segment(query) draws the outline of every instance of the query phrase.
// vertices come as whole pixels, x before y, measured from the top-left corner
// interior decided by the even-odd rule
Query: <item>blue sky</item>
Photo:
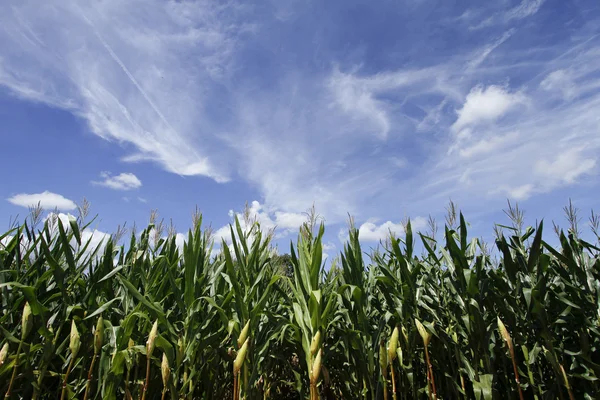
[[[255,216],[266,227],[278,226],[277,240],[282,243],[292,238],[312,203],[326,220],[328,249],[333,252],[341,248],[339,238],[349,213],[355,217],[363,241],[374,245],[390,230],[401,233],[401,220],[409,215],[420,229],[429,215],[442,219],[450,197],[465,212],[475,234],[491,238],[493,222],[507,222],[502,212],[508,198],[519,202],[531,224],[540,217],[562,221],[561,209],[570,198],[586,213],[598,204],[598,158],[600,147],[600,4],[595,0],[502,0],[491,2],[426,0],[334,1],[289,0],[253,1],[49,1],[5,0],[0,7],[0,132],[4,170],[0,191],[0,216],[27,215],[27,205],[37,201],[73,214],[73,206],[86,196],[99,218],[95,228],[108,233],[124,222],[144,224],[153,208],[183,232],[188,228],[196,204],[218,233],[248,201]]]

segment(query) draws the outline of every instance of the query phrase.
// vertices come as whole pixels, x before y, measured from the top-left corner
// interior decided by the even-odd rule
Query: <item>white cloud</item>
[[[184,245],[188,238],[188,236],[182,233],[177,233],[175,239],[176,245],[180,252],[183,251]]]
[[[540,83],[541,88],[548,91],[552,91],[561,93],[563,97],[569,100],[576,96],[575,81],[574,83],[573,78],[569,72],[565,70],[556,70],[547,75],[545,79]]]
[[[518,187],[510,189],[508,193],[509,197],[513,198],[517,200],[522,200],[526,199],[530,196],[533,189],[533,185],[531,184],[525,184]]]
[[[97,255],[99,256],[103,254],[106,245],[111,236],[110,234],[95,229],[85,228],[81,234],[82,246],[89,241],[88,252],[92,252],[98,249]]]
[[[390,233],[397,237],[399,236],[403,236],[405,232],[404,227],[402,223],[395,223],[388,221],[378,225],[376,223],[368,221],[362,224],[359,228],[359,239],[366,242],[376,242],[383,241],[389,237]],[[423,229],[426,225],[426,221],[423,217],[418,217],[411,220],[411,229],[415,232]]]
[[[332,242],[327,242],[322,245],[324,251],[334,250],[336,249],[336,245]]]
[[[72,238],[70,244],[75,251],[78,251],[84,248],[89,241],[84,254],[88,256],[94,252],[96,252],[96,256],[102,256],[106,245],[111,236],[110,234],[101,231],[97,229],[92,229],[88,227],[81,231],[81,247],[77,242],[75,238]],[[55,237],[59,232],[57,220],[60,220],[64,228],[67,233],[71,232],[71,228],[70,221],[77,219],[72,214],[66,213],[59,213],[49,212],[43,219],[44,224],[48,223],[48,227],[51,237]],[[21,240],[21,246],[23,250],[29,247],[30,243],[26,236],[24,235]],[[0,241],[0,246],[8,244],[8,240]]]
[[[451,128],[458,133],[463,128],[485,122],[491,122],[501,117],[510,110],[518,105],[526,102],[526,97],[520,93],[511,93],[505,88],[499,86],[491,85],[486,88],[479,86],[474,87],[467,96],[462,108],[457,111],[458,118]]]
[[[103,172],[99,175],[105,180],[99,181],[92,181],[93,184],[106,187],[111,189],[118,190],[127,190],[138,189],[142,187],[142,183],[137,176],[129,172],[124,172],[114,176],[109,173],[111,172]],[[129,199],[125,200],[129,202]]]
[[[545,2],[545,0],[521,0],[521,3],[506,9],[507,1],[497,2],[503,9],[500,11],[489,14],[489,8],[485,7],[477,10],[473,9],[469,9],[462,14],[455,20],[468,24],[468,30],[478,30],[492,27],[500,25],[506,25],[525,18],[531,17],[537,13]],[[487,5],[489,3],[480,3]]]
[[[545,182],[551,186],[562,184],[571,184],[575,183],[576,179],[585,174],[589,174],[596,166],[596,159],[591,156],[587,157],[582,148],[571,148],[562,152],[552,161],[544,159],[538,161],[535,166],[535,171]]]
[[[93,181],[92,183],[100,186],[104,186],[116,190],[124,190],[124,191],[141,188],[142,183],[136,175],[132,173],[121,173],[117,175],[113,176],[108,172],[102,172],[101,175],[104,181]]]
[[[31,194],[23,193],[15,195],[7,199],[12,204],[24,207],[36,206],[40,204],[43,209],[53,209],[55,208],[67,211],[76,209],[77,205],[71,200],[59,194],[47,191]]]
[[[514,132],[512,132],[502,136],[495,136],[482,139],[471,145],[468,144],[468,141],[463,141],[464,146],[460,147],[459,154],[461,157],[468,158],[485,154],[501,150],[505,146],[513,142],[518,139],[518,135]]]
[[[533,15],[538,12],[542,5],[544,4],[545,0],[522,0],[520,4],[509,10],[505,15],[505,20],[509,21],[513,19],[522,19]]]
[[[399,223],[395,223],[388,221],[377,226],[374,222],[366,222],[361,225],[359,229],[359,239],[370,242],[376,242],[384,240],[391,234],[398,236],[402,235],[404,232],[403,224]]]
[[[333,104],[337,106],[351,118],[360,121],[366,121],[368,126],[379,133],[380,138],[385,139],[392,128],[393,123],[388,110],[388,104],[378,96],[403,88],[411,88],[416,91],[430,80],[432,75],[436,73],[435,68],[428,68],[421,70],[400,71],[393,73],[384,73],[369,77],[359,77],[354,73],[344,73],[336,69],[329,78],[328,87],[333,96]]]
[[[512,28],[507,31],[501,36],[491,43],[475,53],[472,59],[467,64],[468,68],[475,68],[482,64],[485,60],[492,52],[506,41],[515,33],[516,29]]]
[[[263,234],[264,234],[274,229],[276,237],[283,237],[293,232],[297,232],[302,224],[308,219],[304,213],[295,213],[276,211],[272,211],[266,208],[257,201],[253,201],[249,206],[247,212],[249,225],[243,212],[235,212],[232,210],[229,211],[229,216],[233,225],[234,217],[237,216],[243,231],[246,232],[250,229],[253,222],[259,223]],[[232,241],[229,224],[218,228],[214,234],[218,245],[223,240],[228,243]]]

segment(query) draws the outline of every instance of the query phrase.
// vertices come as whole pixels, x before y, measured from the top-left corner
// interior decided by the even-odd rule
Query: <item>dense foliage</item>
[[[347,242],[338,259],[325,269],[322,257],[323,225],[305,223],[289,255],[278,255],[258,225],[234,223],[230,230],[234,242],[215,255],[210,234],[198,220],[181,249],[173,236],[154,239],[152,225],[120,247],[111,240],[92,249],[91,241],[82,240],[82,220],[50,218],[39,232],[23,224],[0,237],[0,391],[10,398],[148,399],[153,398],[225,399],[230,398],[391,399],[444,398],[506,399],[510,398],[563,399],[600,399],[600,249],[580,239],[574,231],[560,234],[560,245],[555,249],[542,240],[542,223],[534,229],[510,230],[509,238],[499,233],[493,254],[477,239],[469,240],[462,214],[453,228],[447,225],[442,240],[413,232],[408,221],[404,238],[391,237],[367,258],[360,245],[357,230],[351,225]]]

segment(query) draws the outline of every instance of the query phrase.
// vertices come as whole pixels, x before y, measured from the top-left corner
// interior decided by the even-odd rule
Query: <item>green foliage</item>
[[[511,230],[512,236],[497,236],[498,262],[478,239],[468,240],[467,225],[461,213],[446,228],[442,242],[413,232],[408,220],[404,238],[390,237],[382,247],[366,257],[361,248],[358,230],[352,226],[341,256],[326,269],[322,259],[323,224],[305,223],[289,255],[278,255],[258,224],[241,224],[237,219],[231,227],[232,244],[221,243],[221,251],[215,256],[209,230],[203,230],[199,218],[180,249],[174,237],[158,238],[152,225],[121,247],[111,240],[96,246],[82,238],[87,226],[76,220],[49,220],[39,232],[24,224],[0,236],[0,393],[12,398],[152,399],[157,398],[185,399],[298,399],[386,399],[393,389],[393,398],[496,399],[514,398],[555,399],[600,399],[600,249],[578,237],[577,231],[559,232],[560,247],[554,248],[542,239],[543,227]]]

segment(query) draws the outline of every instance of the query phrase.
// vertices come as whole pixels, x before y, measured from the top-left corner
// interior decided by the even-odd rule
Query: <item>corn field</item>
[[[345,247],[332,263],[323,262],[323,224],[307,221],[287,254],[277,254],[271,236],[256,223],[244,226],[236,219],[231,228],[232,244],[219,243],[220,252],[214,252],[211,232],[197,220],[180,249],[173,235],[155,240],[153,224],[123,244],[111,239],[95,247],[81,238],[83,230],[91,224],[76,218],[47,220],[39,230],[25,223],[0,236],[0,392],[8,399],[311,399],[599,399],[600,391],[600,248],[580,238],[576,231],[559,232],[559,245],[552,247],[543,239],[543,224],[522,230],[507,226],[497,233],[494,251],[477,238],[468,238],[468,225],[461,214],[438,235],[413,232],[408,220],[403,237],[391,236],[376,249],[365,253],[359,241],[359,231],[351,222]]]

